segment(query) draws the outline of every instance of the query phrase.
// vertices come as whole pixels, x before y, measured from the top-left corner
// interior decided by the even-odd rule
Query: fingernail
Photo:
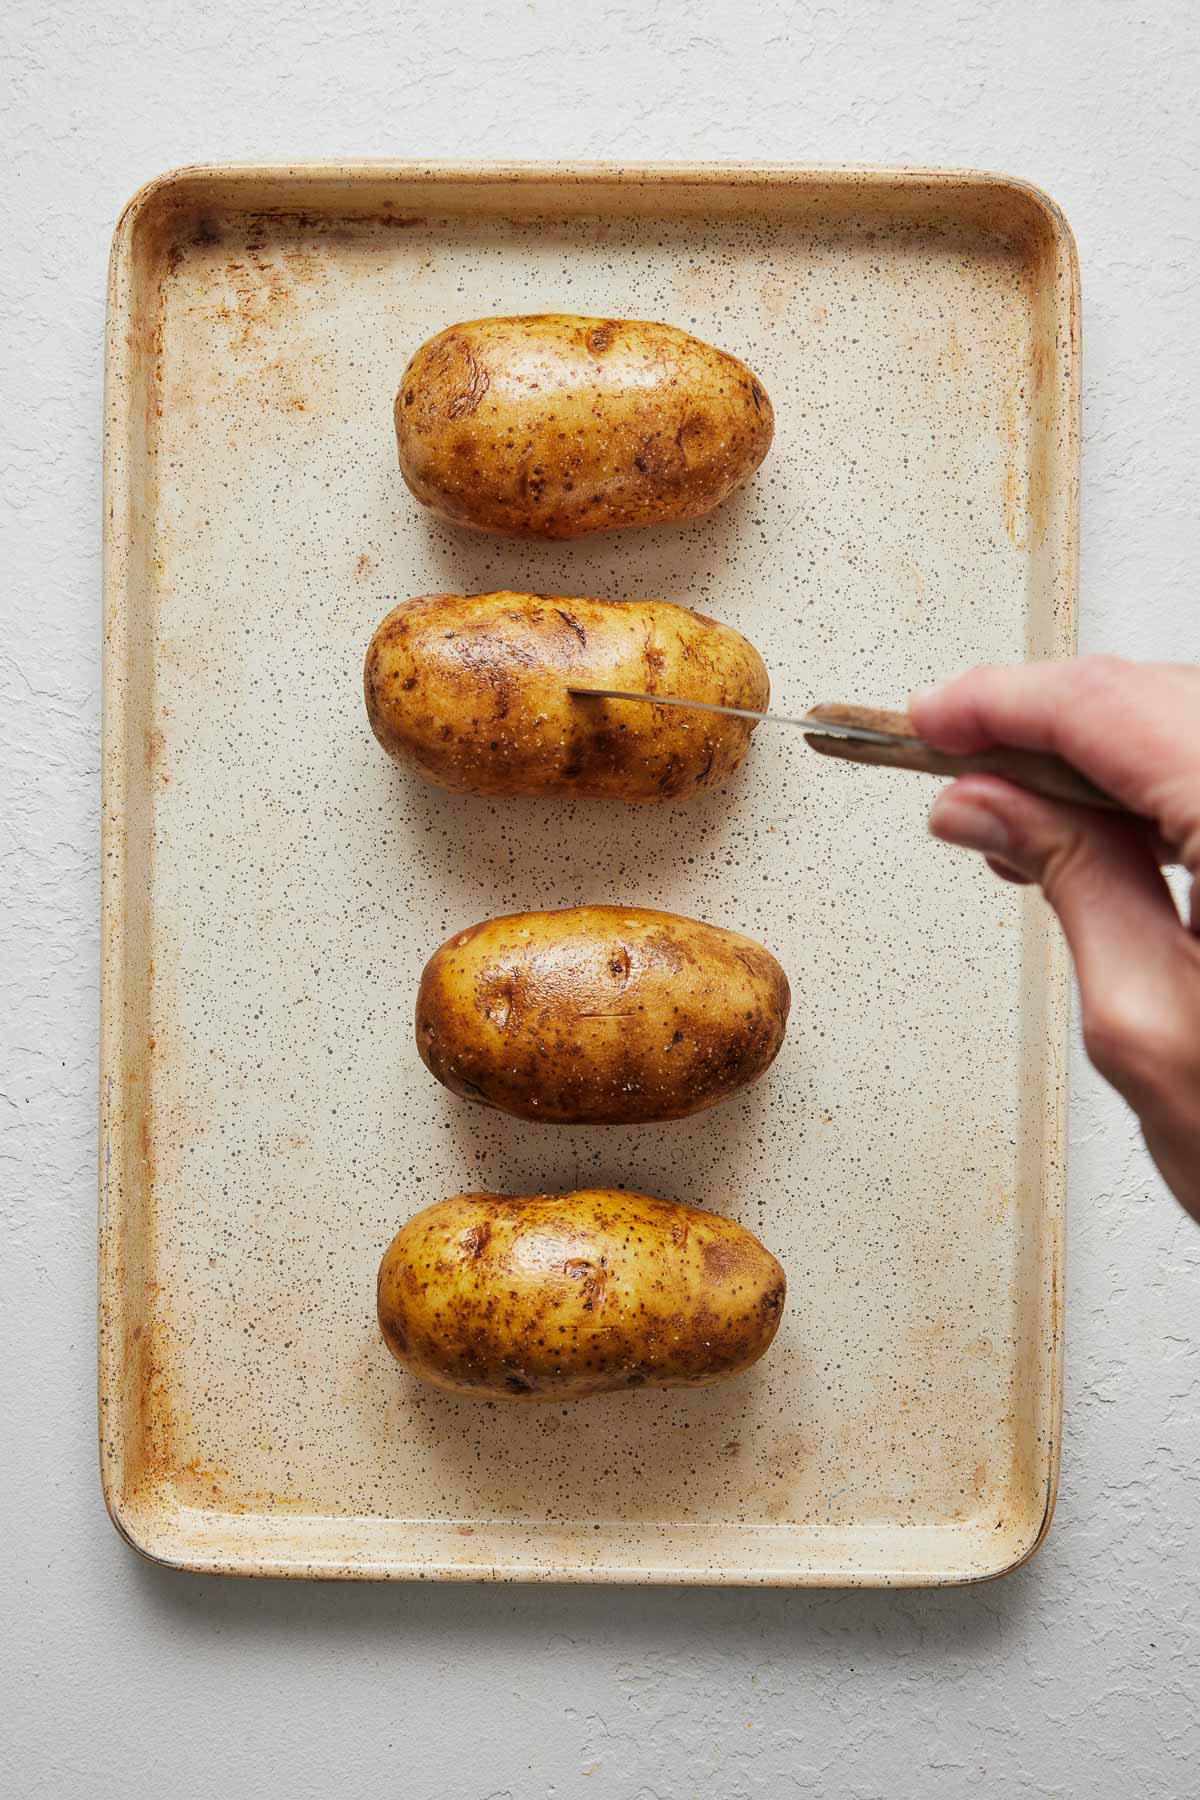
[[[973,801],[947,793],[935,803],[930,816],[930,830],[941,840],[988,855],[1003,857],[1012,850],[1012,835],[1005,823],[991,810]]]
[[[913,690],[910,694],[909,699],[910,706],[914,703],[920,704],[938,695],[942,690],[940,683]]]

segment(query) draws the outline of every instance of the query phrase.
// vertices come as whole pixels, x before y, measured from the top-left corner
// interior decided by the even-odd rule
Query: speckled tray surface
[[[796,733],[763,728],[729,789],[683,805],[487,801],[441,795],[389,764],[370,735],[361,698],[361,658],[375,624],[399,596],[449,588],[669,597],[731,622],[760,646],[783,712],[831,699],[898,705],[912,686],[971,662],[1065,653],[1073,646],[1078,438],[1077,280],[1069,231],[1049,201],[1021,183],[971,173],[856,169],[437,168],[367,165],[184,170],[151,185],[126,210],[113,244],[107,364],[100,1412],[104,1492],[116,1523],[140,1550],[178,1567],[262,1574],[836,1584],[956,1582],[1003,1573],[1038,1543],[1054,1504],[1060,1413],[1064,959],[1038,904],[925,836],[930,782],[815,758]],[[405,1215],[462,1189],[545,1191],[617,1183],[736,1215],[784,1261],[790,1298],[774,1348],[752,1372],[715,1390],[616,1395],[568,1407],[471,1404],[417,1386],[389,1358],[373,1316],[377,1259]],[[774,449],[749,489],[704,523],[548,546],[485,540],[429,520],[400,482],[389,410],[401,369],[415,345],[453,319],[535,309],[665,318],[745,357],[767,384],[778,417]],[[426,1075],[411,1039],[415,986],[426,956],[453,930],[495,912],[589,901],[663,906],[751,933],[780,956],[795,994],[788,1040],[769,1075],[741,1097],[691,1121],[639,1129],[536,1128],[459,1102]]]

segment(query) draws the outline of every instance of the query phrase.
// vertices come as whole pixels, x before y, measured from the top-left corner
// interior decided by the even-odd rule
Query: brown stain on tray
[[[266,257],[257,243],[247,245],[244,259],[232,258],[225,264],[224,274],[235,298],[232,312],[235,325],[230,347],[235,356],[248,350],[261,348],[267,341],[267,334],[296,309],[295,276],[287,267]]]
[[[157,1308],[157,1288],[150,1283],[147,1293],[147,1311],[142,1320],[126,1330],[125,1361],[130,1387],[132,1429],[127,1449],[126,1496],[132,1498],[145,1488],[169,1479],[176,1469],[176,1418],[172,1396],[169,1332]]]
[[[320,289],[325,273],[319,237],[299,246],[288,242],[277,219],[266,218],[252,224],[249,232],[225,222],[204,234],[192,233],[169,248],[164,279],[187,278],[193,313],[224,328],[226,361],[221,371],[221,386],[239,380],[252,380],[266,405],[288,413],[307,414],[313,407],[312,383],[327,359],[317,346],[303,341],[303,316]],[[194,385],[194,378],[183,372],[169,386],[164,401],[175,408],[197,408],[211,404],[211,396]],[[290,344],[288,355],[277,354],[281,341]],[[155,387],[162,393],[162,364]]]
[[[1025,398],[1023,386],[1010,384],[1005,387],[1001,400],[1001,433],[1004,462],[1002,481],[1002,495],[1005,532],[1013,549],[1025,552],[1029,543],[1029,500],[1025,462]]]

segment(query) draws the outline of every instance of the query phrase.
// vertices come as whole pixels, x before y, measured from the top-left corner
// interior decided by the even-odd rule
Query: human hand
[[[999,744],[1056,752],[1147,822],[1143,825],[1037,797],[993,776],[960,777],[940,793],[930,813],[930,829],[938,839],[982,852],[993,871],[1007,880],[1038,883],[1058,915],[1076,965],[1085,1048],[1094,1064],[1137,1111],[1150,1153],[1177,1198],[1200,1222],[1200,668],[1091,657],[1010,667],[983,667],[912,697],[908,711],[919,734],[943,752],[968,753]],[[1190,918],[1184,922],[1158,865],[1162,862],[1181,862],[1191,873]]]

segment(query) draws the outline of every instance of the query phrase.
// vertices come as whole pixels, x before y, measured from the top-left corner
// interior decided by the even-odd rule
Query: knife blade
[[[568,693],[581,699],[629,702],[678,708],[800,728],[809,746],[820,753],[875,766],[902,768],[947,777],[973,773],[996,774],[1036,794],[1132,817],[1122,805],[1061,758],[1051,753],[1001,746],[963,755],[941,752],[918,736],[906,713],[835,703],[824,703],[799,716],[769,713],[723,704],[643,692],[568,685]]]
[[[567,691],[577,697],[623,700],[663,706],[670,706],[762,722],[795,726],[808,731],[820,730],[824,734],[853,741],[889,744],[894,740],[884,733],[853,725],[818,721],[813,714],[794,716],[761,712],[736,706],[633,691],[588,688],[571,685]]]

